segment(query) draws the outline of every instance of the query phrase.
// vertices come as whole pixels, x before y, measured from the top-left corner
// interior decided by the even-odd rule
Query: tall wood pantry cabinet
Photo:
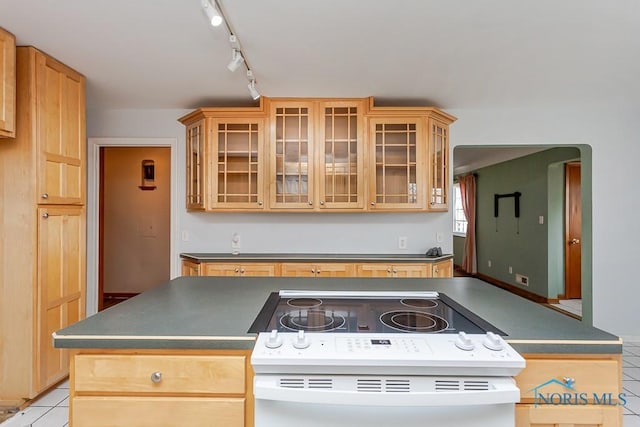
[[[13,137],[15,134],[15,90],[16,82],[15,67],[16,63],[15,38],[12,34],[1,28],[0,29],[0,138]]]
[[[67,376],[69,363],[66,351],[53,349],[51,333],[73,323],[85,316],[85,77],[33,47],[17,47],[17,108],[16,137],[5,140],[0,145],[0,263],[0,405],[19,404],[34,397]]]

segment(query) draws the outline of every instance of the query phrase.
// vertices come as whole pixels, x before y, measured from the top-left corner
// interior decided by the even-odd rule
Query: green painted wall
[[[548,199],[550,180],[549,166],[567,160],[580,158],[580,149],[571,147],[554,148],[517,159],[477,170],[477,236],[478,272],[545,297],[556,298],[558,283],[549,286],[549,267],[548,263],[549,249],[548,225],[550,216],[561,214],[561,207],[557,206],[557,195],[552,201],[551,212]],[[499,217],[494,219],[494,194],[509,194],[517,191],[523,194],[520,199],[520,219],[514,217],[514,198],[499,199]],[[529,278],[529,286],[520,285],[515,282],[516,272]],[[539,224],[539,216],[544,216],[544,224]],[[557,216],[552,221],[552,225],[557,226]],[[513,273],[508,273],[511,266]],[[491,260],[491,267],[487,266]]]
[[[454,258],[453,256],[454,265],[461,266],[464,252],[464,247],[466,238],[464,237],[453,235],[453,252]]]

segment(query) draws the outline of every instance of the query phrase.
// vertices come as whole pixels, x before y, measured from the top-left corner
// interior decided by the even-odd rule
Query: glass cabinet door
[[[271,199],[270,208],[314,209],[313,167],[313,104],[300,102],[282,102],[272,104],[272,109],[271,162]]]
[[[321,208],[342,208],[347,209],[360,208],[364,207],[363,194],[363,153],[362,104],[353,102],[326,102],[321,104],[320,109],[322,113],[320,126],[319,173],[319,203]]]
[[[239,208],[260,209],[264,208],[262,177],[262,154],[264,125],[262,119],[250,119],[213,119],[212,128],[214,134],[213,145],[215,152],[215,173],[211,174],[212,184],[212,190],[210,205],[216,208]]]
[[[371,156],[375,173],[370,182],[370,209],[424,209],[424,163],[423,159],[425,146],[423,127],[423,122],[421,118],[371,118],[370,123],[370,136],[372,148]]]
[[[205,124],[204,119],[187,126],[186,132],[186,146],[187,150],[186,157],[186,175],[187,179],[186,198],[187,196],[186,204],[188,210],[200,210],[204,209],[204,168]]]
[[[448,126],[442,123],[432,119],[429,124],[430,130],[430,160],[429,171],[430,175],[428,192],[429,196],[429,209],[434,210],[447,210],[448,206],[448,170],[449,166],[448,151]]]

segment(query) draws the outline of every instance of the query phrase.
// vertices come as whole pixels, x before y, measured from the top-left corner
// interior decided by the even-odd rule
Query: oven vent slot
[[[279,386],[285,388],[298,388],[302,389],[305,388],[305,383],[304,378],[280,378],[279,382]]]
[[[464,381],[464,390],[473,391],[488,391],[489,389],[489,385],[488,381],[483,381],[477,380],[479,381]]]
[[[279,378],[279,386],[283,388],[310,389],[333,389],[333,380],[330,378],[307,378],[309,379],[301,378]]]
[[[333,382],[331,378],[310,378],[308,381],[308,388],[311,389],[332,389],[333,387]]]
[[[455,380],[435,380],[435,389],[437,392],[456,391],[489,391],[489,385],[488,381],[474,380],[463,381]]]
[[[374,392],[397,393],[410,392],[411,388],[410,379],[358,379],[357,381],[356,388],[358,392]]]

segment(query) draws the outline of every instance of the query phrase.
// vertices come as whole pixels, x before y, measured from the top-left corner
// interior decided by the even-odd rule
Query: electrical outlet
[[[512,274],[513,272],[512,266],[509,266],[508,268],[509,274]]]
[[[442,232],[437,232],[436,235],[436,240],[438,243],[442,243],[444,240],[444,236]]]
[[[492,262],[493,261],[489,260],[487,262],[488,267],[491,268],[492,266]]]
[[[398,248],[401,249],[407,249],[407,245],[408,241],[407,242],[407,237],[403,236],[402,236],[398,238]]]
[[[516,283],[517,283],[521,284],[525,286],[529,286],[529,280],[527,276],[524,276],[520,274],[516,274],[515,279]]]

